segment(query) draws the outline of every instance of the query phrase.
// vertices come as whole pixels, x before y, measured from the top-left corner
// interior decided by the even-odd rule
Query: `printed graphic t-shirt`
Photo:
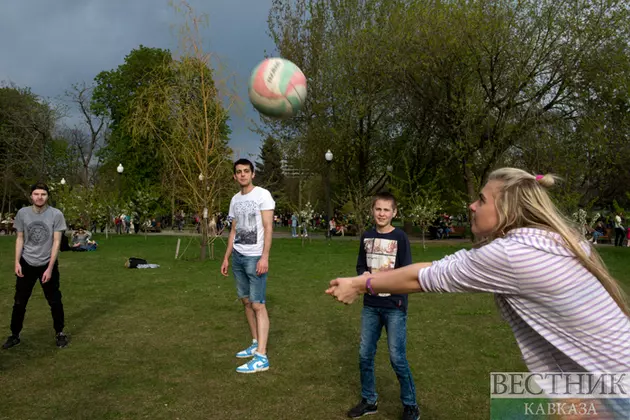
[[[374,229],[366,232],[362,235],[360,248],[356,267],[358,276],[367,271],[373,273],[389,270],[402,267],[411,264],[411,254],[409,241],[407,235],[401,229],[396,228],[388,233],[379,233]],[[376,296],[365,294],[363,302],[365,306],[391,308],[395,308],[406,311],[408,299],[406,294],[380,294]]]
[[[261,211],[275,209],[275,202],[268,190],[260,187],[254,187],[252,191],[244,195],[240,192],[233,196],[230,205],[228,216],[236,222],[236,235],[234,241],[234,250],[243,255],[250,256],[258,256],[262,255],[264,246],[264,232]]]
[[[24,244],[22,252],[22,256],[27,263],[32,266],[44,266],[50,261],[53,242],[53,233],[63,231],[67,229],[65,219],[61,211],[55,208],[49,206],[43,213],[39,214],[34,212],[31,206],[19,209],[14,222],[15,229],[19,232],[24,232]]]

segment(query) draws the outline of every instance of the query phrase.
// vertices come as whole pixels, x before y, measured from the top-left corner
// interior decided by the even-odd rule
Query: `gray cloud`
[[[60,97],[74,83],[91,81],[100,71],[112,69],[123,63],[125,55],[140,45],[177,50],[176,25],[181,19],[165,0],[27,0],[17,1],[5,0],[0,3],[0,80],[11,81],[20,86],[29,86],[36,94],[50,98]],[[249,130],[251,120],[258,121],[258,115],[248,102],[246,85],[249,72],[263,57],[265,51],[273,51],[273,44],[266,33],[266,21],[271,0],[191,0],[191,4],[197,13],[208,14],[209,26],[202,31],[205,49],[215,53],[225,69],[218,74],[233,76],[241,102],[241,111],[233,112],[231,117],[232,135],[231,145],[239,155],[258,154],[260,138]]]

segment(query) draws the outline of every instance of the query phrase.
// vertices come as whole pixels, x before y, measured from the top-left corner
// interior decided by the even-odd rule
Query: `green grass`
[[[193,242],[187,252],[190,261],[174,261],[175,237],[160,236],[148,237],[126,236],[99,239],[99,251],[87,253],[63,253],[60,258],[61,284],[71,345],[64,350],[55,349],[50,312],[38,285],[29,304],[21,346],[0,353],[0,419],[344,419],[346,410],[360,399],[358,349],[361,305],[342,306],[323,293],[329,279],[353,273],[358,245],[357,241],[313,241],[302,247],[299,240],[280,239],[274,240],[267,293],[271,325],[269,349],[271,371],[255,375],[239,375],[233,371],[241,362],[232,355],[250,343],[241,304],[236,300],[232,278],[221,277],[219,268],[224,246],[217,243],[217,261],[194,262],[199,245]],[[510,329],[500,319],[490,294],[437,295],[412,295],[408,323],[408,354],[424,419],[486,419],[489,411],[489,371],[521,371],[525,369]],[[399,385],[388,361],[385,340],[381,340],[376,365],[380,402],[378,418],[392,419],[400,417]],[[7,334],[14,286],[13,267],[14,237],[0,237],[0,319]],[[604,248],[602,252],[613,271],[627,286],[630,282],[626,249]],[[414,261],[432,260],[457,250],[452,247],[431,247],[426,250],[413,245]],[[143,257],[162,266],[153,270],[128,270],[122,264],[129,256]],[[183,247],[191,240],[183,237]]]

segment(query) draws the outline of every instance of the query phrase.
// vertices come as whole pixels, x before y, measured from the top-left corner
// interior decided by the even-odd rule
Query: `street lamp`
[[[330,225],[331,217],[332,213],[330,192],[331,188],[330,183],[330,169],[333,158],[333,154],[329,149],[325,154],[325,159],[327,163],[327,177],[326,175],[327,181],[326,195],[327,205],[327,226],[325,226],[326,232],[326,237],[330,239],[331,238]]]
[[[119,201],[120,201],[122,196],[122,192],[120,184],[121,183],[120,179],[122,174],[124,170],[124,168],[121,163],[120,163],[116,169],[118,174],[119,174],[118,178],[118,182],[119,197]]]
[[[61,186],[62,186],[61,191],[62,196],[63,198],[63,193],[65,193],[65,188],[66,182],[65,178],[62,178],[60,182]],[[55,205],[61,205],[64,203],[60,203],[56,198],[55,200]],[[54,190],[54,188],[55,187],[51,186],[51,190]]]

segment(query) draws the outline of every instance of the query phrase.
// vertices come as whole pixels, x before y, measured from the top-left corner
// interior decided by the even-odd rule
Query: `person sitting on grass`
[[[91,233],[86,231],[83,227],[80,227],[73,233],[72,238],[72,246],[74,247],[79,246],[83,246],[87,245],[88,240],[92,239],[91,238]]]
[[[341,302],[350,304],[363,294],[429,292],[492,292],[502,316],[511,326],[527,367],[532,372],[630,372],[630,311],[625,293],[607,269],[595,249],[583,237],[578,227],[569,225],[568,219],[558,211],[546,190],[556,182],[552,175],[533,175],[516,168],[504,168],[492,172],[478,199],[469,206],[472,213],[472,233],[481,240],[473,250],[461,250],[438,261],[413,264],[404,268],[362,276],[332,280],[326,292]],[[629,400],[602,399],[596,402],[605,411],[614,412],[614,418],[630,418]],[[548,384],[543,384],[543,391],[549,394]]]
[[[87,232],[83,227],[79,227],[72,235],[72,244],[71,251],[89,251],[96,250],[97,245],[96,242],[91,240],[91,234],[88,230]]]

